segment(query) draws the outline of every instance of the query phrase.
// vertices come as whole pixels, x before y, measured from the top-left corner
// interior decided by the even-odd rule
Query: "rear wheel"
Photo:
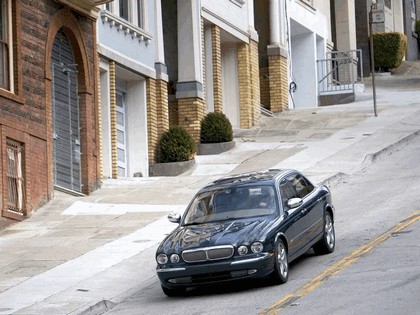
[[[335,248],[335,233],[334,224],[330,214],[326,212],[324,220],[324,227],[323,238],[313,246],[313,248],[316,254],[328,254],[333,252]]]
[[[170,297],[183,296],[181,295],[185,294],[186,290],[185,288],[167,288],[162,285],[161,286],[162,290],[166,296]]]
[[[283,241],[279,239],[276,244],[275,247],[275,263],[274,270],[272,274],[272,278],[276,284],[281,284],[287,282],[288,278],[289,269],[287,251],[286,247],[283,242]]]

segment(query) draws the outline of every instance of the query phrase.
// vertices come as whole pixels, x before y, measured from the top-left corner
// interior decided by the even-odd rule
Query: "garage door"
[[[71,46],[69,41],[64,32],[60,31],[57,35],[54,42],[52,54],[53,88],[52,94],[53,122],[54,154],[54,182],[56,186],[80,192],[81,188],[80,142],[79,114],[78,99],[77,65],[75,64]]]

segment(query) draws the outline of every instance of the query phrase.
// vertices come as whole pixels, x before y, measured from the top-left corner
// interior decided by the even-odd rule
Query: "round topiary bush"
[[[193,160],[195,153],[195,144],[193,139],[189,133],[183,128],[179,126],[171,126],[166,132],[161,135],[159,142],[159,146],[158,163],[178,162]]]
[[[215,143],[228,142],[232,141],[233,137],[233,133],[232,126],[228,118],[223,113],[217,112],[209,112],[203,119],[201,122],[201,135],[200,139],[201,143]]]

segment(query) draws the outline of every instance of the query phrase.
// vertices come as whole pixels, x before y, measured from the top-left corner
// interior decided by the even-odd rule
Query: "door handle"
[[[305,214],[309,211],[306,209],[307,208],[301,210],[302,215],[303,214]]]

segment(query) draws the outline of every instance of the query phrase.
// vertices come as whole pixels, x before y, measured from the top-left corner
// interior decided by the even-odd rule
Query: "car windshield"
[[[245,218],[257,216],[267,216],[278,212],[278,203],[276,197],[275,191],[273,186],[264,185],[256,186],[244,186],[203,192],[197,195],[188,208],[182,225],[189,225],[205,223],[224,220]]]

